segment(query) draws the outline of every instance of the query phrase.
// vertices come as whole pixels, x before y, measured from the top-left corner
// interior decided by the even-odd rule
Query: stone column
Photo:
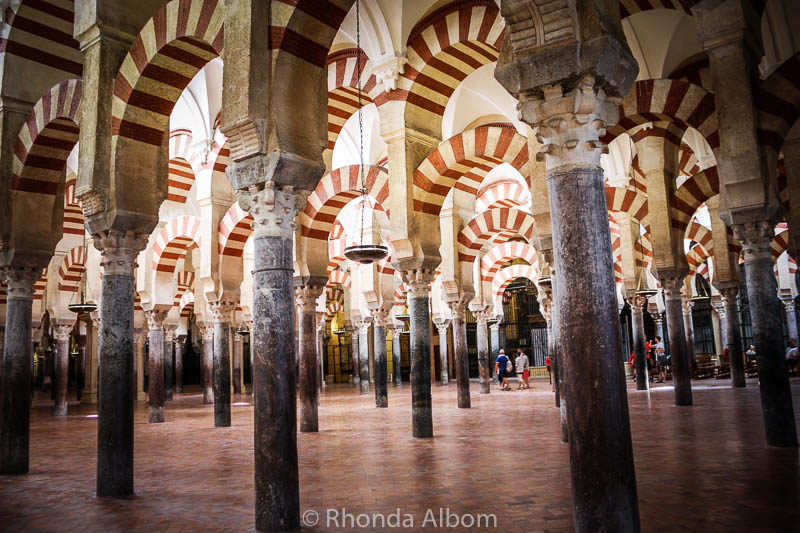
[[[96,239],[96,244],[103,252],[102,266],[104,270],[102,278],[99,345],[98,432],[97,497],[124,497],[133,494],[134,482],[133,454],[134,430],[135,375],[133,345],[134,315],[134,273],[136,256],[146,245],[147,237],[112,230]]]
[[[173,401],[174,366],[173,359],[173,351],[175,340],[177,326],[173,325],[166,325],[164,329],[164,337],[165,341],[164,348],[164,369],[166,396],[166,401]]]
[[[243,343],[243,336],[236,331],[234,338],[233,363],[233,390],[234,394],[242,394],[242,365]],[[178,350],[176,345],[176,355]]]
[[[380,307],[372,310],[372,315],[374,327],[373,332],[374,356],[374,378],[376,407],[381,408],[388,407],[387,370],[386,329],[390,308]]]
[[[684,329],[686,337],[686,347],[692,375],[696,372],[697,366],[694,345],[694,335],[692,311],[694,304],[688,295],[682,295],[682,306]]]
[[[435,322],[439,336],[440,358],[440,365],[441,369],[440,376],[440,385],[449,385],[448,354],[448,336],[449,320],[444,319],[440,319]]]
[[[85,335],[78,335],[76,338],[77,351],[78,351],[75,368],[76,370],[76,388],[77,392],[76,399],[80,404],[85,386],[86,358],[86,339]]]
[[[480,390],[480,394],[489,394],[491,389],[492,373],[491,362],[489,356],[488,329],[488,312],[484,310],[472,311],[477,321],[477,343],[479,372]]]
[[[145,348],[144,350],[145,342],[144,343],[145,335],[141,328],[135,328],[134,333],[134,343],[133,347],[134,351],[134,356],[136,360],[135,364],[136,380],[136,401],[147,401],[147,396],[144,383],[145,371]],[[98,324],[99,326],[99,320],[97,320]]]
[[[402,386],[402,373],[401,369],[402,359],[402,349],[401,332],[403,328],[402,325],[392,324],[392,341],[393,381],[394,386]]]
[[[98,348],[99,340],[98,336],[100,323],[99,314],[93,313],[96,317],[91,315],[85,320],[86,328],[87,357],[86,360],[86,385],[81,402],[87,404],[97,404],[98,378]]]
[[[564,381],[569,400],[566,404],[576,531],[640,531],[638,505],[627,398],[623,369],[619,361],[621,342],[603,172],[600,166],[601,138],[605,133],[606,123],[616,120],[618,101],[609,99],[592,76],[584,75],[581,79],[544,86],[539,93],[521,93],[519,106],[521,119],[533,126],[545,157],[552,226],[553,247],[558,286],[554,313],[561,332],[557,335],[558,353],[564,363]],[[566,83],[569,91],[565,94],[561,83]],[[626,64],[617,62],[621,70]]]
[[[66,416],[68,408],[68,373],[69,353],[70,337],[74,324],[63,322],[55,322],[53,326],[57,343],[56,350],[55,381],[54,379],[55,397],[54,416]]]
[[[325,313],[315,312],[316,321],[315,344],[315,360],[317,364],[317,380],[316,378],[318,392],[317,399],[318,405],[321,394],[321,390],[324,383],[324,359],[327,355],[327,347],[326,336],[328,324],[325,319]]]
[[[198,328],[203,341],[201,357],[201,377],[203,392],[203,404],[213,404],[214,400],[213,385],[213,352],[214,328],[213,324],[199,324]]]
[[[188,339],[188,335],[180,335],[176,338],[175,355],[175,389],[176,393],[181,394],[183,393],[183,356],[187,347]]]
[[[369,374],[369,329],[371,322],[371,318],[362,318],[356,326],[358,329],[358,341],[359,365],[358,370],[360,377],[360,394],[368,394],[370,389]]]
[[[31,336],[32,306],[35,281],[41,276],[41,269],[26,267],[7,267],[2,269],[2,275],[7,283],[7,295],[2,370],[0,374],[0,475],[26,474],[29,470],[29,450],[32,370],[32,349]]]
[[[231,427],[231,373],[230,350],[230,325],[233,311],[237,305],[233,301],[221,300],[209,303],[214,322],[213,331],[212,375],[213,389],[214,419],[215,427]]]
[[[714,311],[712,314],[712,322],[714,338],[716,349],[721,361],[722,361],[722,355],[727,342],[726,335],[726,331],[724,306],[721,295],[714,295],[711,299],[711,304]]]
[[[660,313],[656,307],[656,310],[650,312],[652,318],[654,322],[656,330],[656,336],[664,340],[663,325],[663,317],[661,311]]]
[[[628,297],[631,309],[633,345],[635,356],[634,365],[634,369],[636,376],[636,384],[637,390],[649,390],[649,381],[645,348],[644,312],[643,309],[647,302],[647,298],[633,294]]]
[[[269,182],[238,191],[239,205],[253,217],[254,260],[253,271],[253,326],[250,331],[254,357],[253,380],[255,479],[255,513],[257,530],[287,530],[300,528],[299,482],[297,436],[295,352],[296,348],[293,279],[293,236],[296,226],[294,219],[305,203],[304,195],[295,194],[292,187]]]
[[[489,324],[489,330],[491,353],[490,362],[496,361],[496,360],[499,355],[499,351],[502,347],[500,339],[501,321],[498,319]],[[533,367],[533,353],[531,353],[531,358],[530,362]],[[490,363],[490,368],[493,368],[493,363]]]
[[[313,278],[295,278],[294,283],[295,300],[298,312],[299,356],[299,392],[301,407],[300,432],[317,432],[319,428],[318,415],[319,391],[320,374],[318,361],[316,315],[316,302],[324,289],[326,278],[322,277]]]
[[[145,311],[148,327],[148,339],[149,343],[148,362],[149,374],[148,389],[149,423],[164,423],[164,407],[166,396],[164,373],[164,352],[165,346],[164,323],[168,310],[158,309]]]
[[[761,398],[767,441],[770,446],[794,447],[798,444],[795,420],[785,355],[785,351],[780,303],[777,297],[777,283],[773,271],[770,245],[774,232],[773,226],[768,220],[733,225],[734,237],[742,244],[749,304],[758,368]]]
[[[351,339],[351,367],[352,383],[353,387],[360,389],[360,359],[359,355],[360,343],[360,338],[358,326],[359,319],[353,319],[350,325],[346,327]]]
[[[458,408],[471,408],[471,403],[469,384],[469,366],[468,351],[466,333],[466,324],[464,314],[465,310],[463,302],[458,301],[448,303],[451,311],[454,342],[454,357],[458,404]]]
[[[796,318],[794,299],[790,297],[781,300],[784,306],[788,330],[788,335],[790,340],[798,341],[797,316]]]
[[[547,272],[544,279],[540,279],[539,284],[538,300],[540,305],[540,310],[546,321],[547,326],[548,344],[547,349],[551,364],[550,372],[551,372],[552,389],[554,393],[555,406],[560,408],[560,393],[557,372],[557,363],[555,349],[556,345],[553,330],[553,309],[552,272]],[[548,271],[553,269],[547,268]]]
[[[663,287],[666,311],[667,328],[669,333],[669,348],[675,396],[675,406],[688,406],[693,404],[691,384],[691,369],[684,328],[681,291],[684,281],[684,275],[682,271],[674,275],[661,277],[660,282]]]
[[[731,374],[731,386],[737,388],[746,386],[745,372],[744,367],[744,356],[742,348],[737,298],[738,290],[738,284],[733,284],[728,286],[718,287],[722,298],[722,302],[724,306],[724,323],[726,327],[726,338],[729,351]]]
[[[407,303],[410,317],[411,355],[412,411],[412,436],[418,438],[426,438],[433,437],[431,390],[429,304],[429,284],[433,280],[434,270],[419,269],[402,272],[403,280],[409,287]]]

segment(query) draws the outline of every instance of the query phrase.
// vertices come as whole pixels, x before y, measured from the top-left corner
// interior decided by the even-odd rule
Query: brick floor
[[[299,434],[302,509],[320,512],[321,522],[313,531],[345,530],[326,523],[326,509],[344,509],[356,520],[360,513],[411,513],[416,531],[421,529],[428,508],[439,522],[439,509],[455,514],[496,513],[501,532],[572,531],[572,510],[567,446],[560,442],[559,415],[545,381],[538,381],[532,390],[478,394],[477,382],[472,384],[472,410],[456,409],[455,385],[433,388],[435,439],[411,439],[410,385],[389,389],[389,409],[376,410],[373,395],[361,396],[348,386],[329,387],[322,396],[319,434]],[[252,405],[233,406],[233,428],[214,429],[212,406],[204,406],[198,389],[167,403],[166,424],[148,425],[146,403],[139,403],[136,412],[136,496],[130,500],[106,501],[94,498],[96,426],[92,407],[70,404],[70,417],[54,419],[48,406],[39,403],[32,416],[31,473],[20,477],[0,477],[0,529],[49,531],[150,530],[168,531],[243,530],[253,529]],[[664,386],[648,393],[629,391],[642,525],[644,531],[800,531],[800,472],[798,451],[765,447],[757,386],[750,381],[746,390],[732,390],[719,381],[695,382],[695,407],[674,408],[672,389]],[[796,413],[800,413],[800,381],[793,384]],[[248,402],[249,396],[236,396],[235,402]]]

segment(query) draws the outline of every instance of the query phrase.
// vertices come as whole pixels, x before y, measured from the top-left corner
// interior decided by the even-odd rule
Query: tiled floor
[[[327,388],[320,410],[321,433],[299,435],[302,509],[320,512],[320,524],[313,531],[337,530],[335,521],[327,524],[327,509],[344,509],[357,520],[359,513],[411,513],[417,531],[431,508],[438,523],[440,507],[456,514],[495,513],[499,531],[571,531],[572,513],[567,445],[560,443],[559,416],[546,383],[539,380],[532,390],[479,395],[477,383],[472,384],[473,409],[456,409],[455,385],[433,388],[435,439],[417,440],[410,437],[410,386],[389,389],[389,409],[376,410],[373,395],[362,396],[346,385]],[[233,428],[214,429],[212,406],[204,406],[199,391],[168,402],[165,425],[148,425],[146,403],[137,405],[136,444],[136,498],[120,501],[105,501],[94,498],[96,427],[90,406],[70,405],[70,417],[55,420],[46,406],[37,407],[32,418],[31,473],[25,476],[0,478],[0,530],[76,531],[121,530],[195,531],[210,530],[244,531],[253,528],[252,405],[233,406]],[[770,449],[764,443],[758,391],[754,381],[744,390],[732,390],[719,381],[695,382],[695,407],[674,408],[672,389],[663,387],[648,393],[629,391],[642,525],[644,531],[800,531],[800,473],[798,449]],[[794,382],[795,413],[800,413],[800,382]],[[249,396],[238,396],[235,401],[248,402]]]

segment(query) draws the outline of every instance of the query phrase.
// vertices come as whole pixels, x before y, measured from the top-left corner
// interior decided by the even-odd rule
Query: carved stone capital
[[[295,278],[295,284],[294,288],[295,292],[296,305],[304,312],[314,312],[316,308],[316,304],[317,300],[321,295],[324,290],[326,278],[306,280],[301,278]]]
[[[644,307],[647,303],[648,299],[645,297],[634,293],[627,296],[626,297],[631,308],[637,310],[642,311]]]
[[[452,318],[464,320],[464,313],[466,309],[466,303],[461,300],[446,302],[450,310]]]
[[[237,194],[240,207],[249,213],[254,220],[252,225],[255,238],[268,237],[277,237],[283,239],[291,239],[296,228],[295,217],[304,208],[307,195],[306,191],[295,192],[292,186],[281,186],[272,181],[263,184],[250,186],[247,190],[238,190]]]
[[[236,306],[236,302],[225,300],[221,300],[208,303],[214,322],[215,323],[230,323],[232,319],[232,314]]]
[[[62,321],[52,324],[52,326],[55,336],[58,341],[68,341],[70,337],[72,331],[74,327],[73,323]]]
[[[102,252],[101,265],[104,269],[104,275],[123,275],[132,276],[134,271],[137,266],[136,257],[147,246],[147,237],[129,232],[123,232],[115,230],[110,230],[93,237],[95,247]]]
[[[486,326],[490,317],[490,311],[486,309],[481,309],[479,310],[473,310],[472,313],[475,317],[478,325]]]
[[[783,299],[782,302],[784,306],[787,313],[794,313],[795,311],[795,304],[793,299]]]
[[[373,322],[378,327],[387,327],[389,321],[390,309],[382,306],[377,308],[370,310]]]
[[[427,298],[430,290],[430,284],[433,280],[435,273],[435,269],[419,268],[403,271],[401,273],[403,281],[408,287],[408,298]]]
[[[1,275],[6,280],[7,286],[7,299],[12,300],[32,300],[34,295],[34,283],[41,277],[42,269],[29,267],[6,266],[2,268]]]
[[[683,314],[687,316],[691,314],[694,304],[694,302],[688,297],[683,295],[682,300],[682,308]]]
[[[502,325],[502,316],[495,316],[495,321],[489,324],[489,329],[495,331],[499,331],[499,330]]]
[[[158,309],[144,311],[146,320],[147,320],[148,328],[151,331],[164,329],[164,322],[169,311]]]
[[[734,238],[738,240],[742,245],[743,258],[745,263],[757,260],[771,260],[771,249],[770,244],[774,236],[774,226],[768,221],[762,220],[760,221],[735,224],[732,227]]]
[[[177,325],[164,325],[164,338],[165,342],[171,343],[175,340],[176,336],[175,336],[177,329]]]
[[[451,321],[447,319],[438,318],[433,320],[435,326],[436,326],[440,336],[445,335],[448,329],[450,322]]]
[[[358,331],[359,335],[363,334],[367,334],[371,323],[372,319],[371,317],[363,317],[353,321],[353,325]]]
[[[667,301],[676,300],[682,300],[682,295],[681,291],[684,283],[684,276],[682,273],[678,275],[668,275],[660,278],[660,282],[663,288],[665,300]]]
[[[200,333],[201,337],[204,342],[212,342],[214,337],[214,328],[212,324],[203,324],[198,326]]]
[[[739,286],[727,286],[729,287],[718,288],[724,305],[728,305],[730,301],[731,302],[735,302],[738,294]]]

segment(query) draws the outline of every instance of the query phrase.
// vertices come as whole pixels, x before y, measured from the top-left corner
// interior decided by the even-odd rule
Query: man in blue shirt
[[[510,386],[507,380],[508,374],[509,358],[505,355],[505,351],[501,349],[496,360],[495,371],[498,378],[498,383],[500,386],[500,390],[511,390]]]

